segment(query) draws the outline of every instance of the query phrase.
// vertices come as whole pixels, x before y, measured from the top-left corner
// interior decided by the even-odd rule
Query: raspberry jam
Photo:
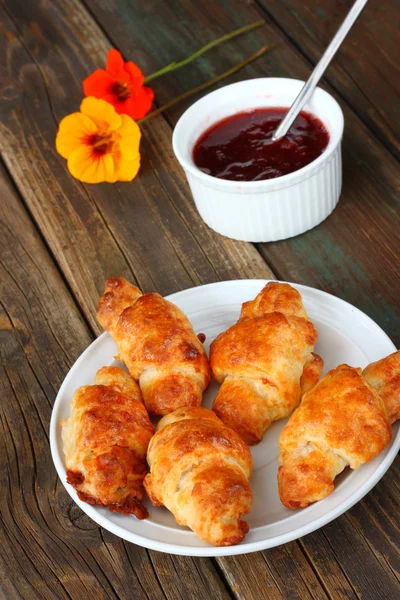
[[[274,107],[272,108],[262,108],[236,114],[220,121],[203,133],[197,141],[193,150],[193,161],[200,170],[209,175],[222,179],[241,181],[254,181],[276,178],[296,171],[309,164],[322,154],[329,142],[329,134],[322,122],[312,114],[302,111],[284,137],[274,142],[271,137],[288,110],[285,107]]]

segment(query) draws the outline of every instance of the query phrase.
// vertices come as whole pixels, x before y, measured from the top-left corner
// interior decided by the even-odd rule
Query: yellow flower
[[[101,99],[89,97],[84,99],[80,107],[80,111],[66,116],[60,123],[56,139],[56,148],[58,153],[68,160],[68,169],[73,176],[83,182],[90,183],[125,181],[131,181],[137,174],[140,164],[139,144],[141,135],[139,127],[135,121],[127,115],[117,113],[112,105]]]

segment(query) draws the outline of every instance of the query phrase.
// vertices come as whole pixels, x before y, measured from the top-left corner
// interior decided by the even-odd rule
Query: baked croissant
[[[150,442],[147,457],[151,472],[146,476],[144,483],[146,491],[153,505],[158,506],[164,505],[171,511],[179,524],[189,526],[201,539],[214,545],[223,546],[236,544],[243,540],[249,528],[242,516],[250,511],[252,500],[252,492],[248,481],[252,468],[252,458],[249,449],[236,433],[222,423],[213,412],[201,407],[183,407],[166,416],[159,422],[156,433]]]
[[[391,424],[400,418],[400,350],[387,357],[372,363],[365,368],[363,372],[363,376],[368,383],[373,387],[385,404],[387,415]]]
[[[62,422],[62,436],[67,468],[67,482],[75,487],[78,496],[82,501],[92,504],[109,507],[110,511],[134,515],[140,519],[148,517],[148,511],[141,503],[144,494],[143,480],[147,472],[146,451],[154,430],[142,401],[140,391],[136,383],[129,374],[117,367],[103,367],[96,374],[94,385],[83,386],[76,391],[72,399],[70,416]]]
[[[313,352],[318,333],[308,319],[300,294],[287,283],[269,282],[253,301],[244,303],[239,321],[212,342],[210,352],[210,363],[215,378],[222,384],[213,404],[213,410],[222,421],[237,432],[249,444],[257,444],[262,438],[264,433],[273,421],[287,416],[299,402],[302,393],[313,387],[318,380],[323,367],[323,360]]]
[[[140,290],[122,277],[118,277],[106,281],[105,292],[99,303],[97,316],[100,323],[111,335],[118,346],[119,357],[126,365],[131,375],[139,384],[147,410],[153,414],[164,415],[182,406],[197,406],[201,404],[202,394],[209,383],[210,373],[207,357],[202,344],[196,336],[188,319],[180,309],[155,293],[142,294]]]
[[[304,395],[300,406],[296,409],[283,430],[279,440],[280,452],[279,459],[278,484],[281,501],[288,508],[304,507],[329,495],[334,489],[334,478],[348,466],[354,469],[375,457],[391,440],[391,424],[400,414],[400,351],[388,357],[370,365],[364,371],[345,365],[341,365],[331,371],[310,391]]]

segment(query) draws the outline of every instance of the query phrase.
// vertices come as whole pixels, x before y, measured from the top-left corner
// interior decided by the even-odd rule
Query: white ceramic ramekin
[[[330,137],[328,145],[322,155],[304,168],[276,179],[250,182],[238,182],[219,179],[205,174],[196,167],[192,158],[193,147],[201,134],[213,124],[226,117],[242,111],[271,106],[289,107],[303,85],[302,81],[283,78],[262,78],[239,82],[214,91],[193,104],[182,116],[176,125],[173,136],[173,148],[177,158],[184,170],[200,215],[212,229],[231,238],[254,242],[274,241],[291,237],[307,231],[322,222],[334,209],[339,199],[342,180],[341,145],[344,123],[342,112],[337,102],[324,90],[317,88],[305,109],[319,118],[328,129]]]

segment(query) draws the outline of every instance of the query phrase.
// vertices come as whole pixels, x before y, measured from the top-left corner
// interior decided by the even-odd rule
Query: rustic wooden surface
[[[398,1],[371,1],[325,77],[324,86],[339,100],[345,115],[344,161],[345,177],[342,200],[330,218],[314,230],[291,240],[255,246],[229,240],[210,231],[198,216],[171,147],[171,129],[193,98],[143,125],[142,165],[139,177],[130,184],[85,186],[69,177],[64,162],[53,149],[59,119],[80,106],[82,78],[104,62],[108,48],[115,46],[149,73],[192,52],[215,37],[264,16],[264,27],[214,50],[189,67],[154,81],[157,105],[219,73],[271,41],[275,49],[232,77],[230,81],[268,75],[304,78],[352,2],[348,1],[252,0],[167,1],[99,0],[8,0],[0,4],[1,91],[0,248],[0,331],[2,403],[1,474],[1,509],[0,598],[90,598],[245,599],[324,599],[359,598],[377,600],[398,597],[400,572],[398,504],[399,466],[396,462],[378,485],[348,513],[311,535],[281,547],[249,555],[216,559],[175,557],[143,549],[116,538],[86,517],[67,495],[54,470],[47,441],[50,414],[58,388],[72,363],[100,330],[93,315],[105,278],[122,273],[144,289],[166,294],[195,285],[226,279],[276,277],[314,286],[349,300],[376,320],[398,345],[400,341],[399,190],[399,67],[396,58],[396,25],[400,20]]]

